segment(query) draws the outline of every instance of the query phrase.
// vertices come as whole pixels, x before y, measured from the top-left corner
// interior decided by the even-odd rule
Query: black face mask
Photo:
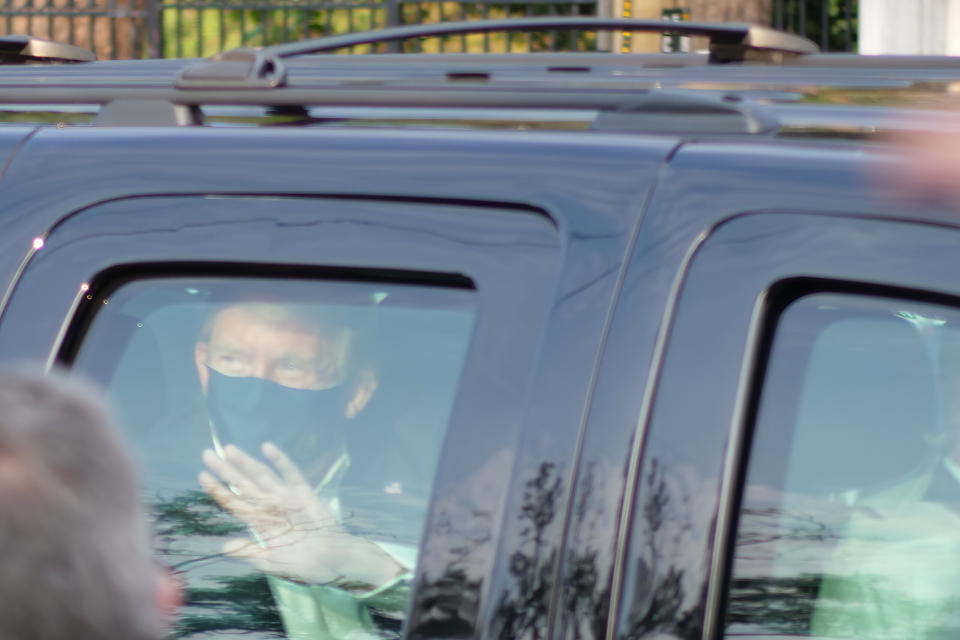
[[[222,444],[233,444],[255,457],[261,457],[260,448],[263,442],[272,441],[305,470],[320,458],[327,458],[342,442],[342,431],[346,421],[344,414],[346,404],[342,387],[320,390],[290,388],[262,378],[226,376],[208,367],[209,375],[206,402],[209,414]]]

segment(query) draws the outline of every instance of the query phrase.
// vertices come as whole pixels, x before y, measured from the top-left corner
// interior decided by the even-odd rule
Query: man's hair
[[[94,390],[59,375],[44,377],[18,373],[0,373],[0,547],[3,551],[0,568],[0,638],[15,640],[156,640],[164,636],[156,596],[156,570],[152,563],[145,516],[140,504],[137,473]]]

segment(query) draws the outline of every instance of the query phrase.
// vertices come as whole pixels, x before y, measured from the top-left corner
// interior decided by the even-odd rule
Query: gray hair
[[[21,640],[108,640],[157,640],[163,636],[163,623],[156,601],[156,571],[152,562],[145,516],[138,496],[138,478],[133,465],[94,389],[59,375],[43,377],[17,373],[0,373],[0,549],[4,550],[0,566],[0,637]]]

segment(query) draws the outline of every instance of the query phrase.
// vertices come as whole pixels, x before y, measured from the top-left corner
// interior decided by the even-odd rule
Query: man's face
[[[281,307],[263,305],[258,307],[246,306],[229,307],[216,314],[210,327],[209,340],[198,342],[195,348],[195,360],[202,388],[206,392],[209,376],[207,366],[225,375],[233,377],[251,377],[269,380],[288,387],[299,389],[324,389],[340,384],[344,335],[325,336],[319,329],[297,319]]]

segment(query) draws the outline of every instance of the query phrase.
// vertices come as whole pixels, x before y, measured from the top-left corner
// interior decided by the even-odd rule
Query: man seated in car
[[[193,350],[207,416],[199,484],[225,509],[247,525],[251,535],[226,541],[223,552],[247,560],[266,573],[290,638],[350,638],[382,636],[385,630],[398,630],[405,605],[415,545],[391,544],[398,536],[378,529],[375,516],[361,504],[343,505],[343,480],[360,456],[376,455],[376,445],[358,451],[351,433],[379,383],[375,371],[355,365],[354,332],[318,310],[270,302],[241,302],[223,306],[209,317]],[[391,455],[380,446],[380,455]]]

